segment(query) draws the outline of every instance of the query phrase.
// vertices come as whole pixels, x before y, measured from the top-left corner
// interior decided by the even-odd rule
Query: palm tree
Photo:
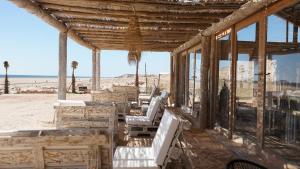
[[[141,57],[141,51],[135,50],[131,50],[130,52],[129,50],[128,57],[128,62],[131,66],[131,64],[136,64],[136,68],[135,81],[135,86],[138,87],[139,87],[139,76],[138,74],[139,64]]]
[[[7,74],[9,65],[8,61],[4,61],[3,65],[4,64],[5,71],[6,69],[5,77],[5,81],[4,92],[5,94],[9,94],[9,86],[8,75]]]
[[[74,71],[77,67],[78,66],[78,62],[76,61],[72,61],[71,68],[72,66],[72,93],[76,93],[75,88],[75,82],[76,82],[75,78]]]

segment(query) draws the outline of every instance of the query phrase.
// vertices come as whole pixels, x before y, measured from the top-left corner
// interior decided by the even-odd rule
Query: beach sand
[[[10,94],[0,94],[0,132],[8,131],[25,130],[51,129],[55,128],[55,124],[53,123],[54,115],[54,110],[53,105],[57,99],[57,78],[9,78],[10,84]],[[134,76],[127,76],[123,75],[125,76],[114,78],[101,78],[101,88],[109,88],[113,85],[134,85]],[[85,100],[87,101],[91,99],[90,94],[68,94],[66,99],[73,100]],[[77,78],[77,85],[84,85],[90,87],[90,78]],[[163,76],[161,80],[161,87],[168,87],[169,83],[169,79],[168,76]],[[145,78],[141,76],[140,81],[141,85],[140,86],[141,90],[145,90]],[[154,79],[157,79],[157,76],[153,76],[148,78],[148,82],[149,88],[153,83]],[[40,91],[48,91],[50,90],[54,90],[54,93],[50,94],[41,93],[37,94],[33,92]],[[3,85],[4,79],[0,77],[0,91],[3,90]],[[29,91],[34,93],[20,94],[16,94],[18,90],[21,91]],[[68,86],[70,83],[70,79],[68,79]]]
[[[8,95],[0,95],[0,120],[1,118],[0,127],[0,132],[8,131],[23,130],[51,129],[55,128],[55,124],[53,123],[54,115],[54,110],[53,105],[57,99],[57,94],[10,94]],[[66,99],[79,100],[90,100],[91,96],[88,94],[68,94]]]

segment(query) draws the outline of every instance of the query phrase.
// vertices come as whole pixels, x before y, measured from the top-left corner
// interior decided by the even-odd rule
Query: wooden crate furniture
[[[151,146],[152,147],[117,147],[117,148],[114,154],[113,161],[113,169],[130,169],[134,168],[141,169],[158,169],[165,168],[170,160],[170,158],[176,149],[175,146],[178,140],[178,138],[181,133],[183,129],[183,124],[180,119],[180,118],[171,113],[167,109],[163,116],[160,124]]]
[[[110,169],[112,166],[112,142],[112,134],[109,132],[103,131],[99,129],[68,129],[64,130],[43,130],[21,131],[4,133],[0,133],[0,168],[3,169],[55,169],[101,169]]]
[[[100,128],[113,130],[116,125],[116,116],[115,118],[116,111],[116,107],[114,104],[110,103],[86,102],[88,101],[63,100],[58,100],[54,105],[56,120],[55,120],[57,128]]]
[[[163,109],[165,106],[167,106],[168,102],[168,98],[169,94],[167,91],[162,91],[160,95],[161,99],[161,105]],[[141,110],[145,115],[148,109],[149,105],[145,104],[141,106]]]
[[[130,111],[130,107],[127,100],[127,95],[123,92],[119,92],[107,90],[101,90],[99,91],[92,91],[91,93],[92,97],[92,101],[103,103],[114,103],[116,106],[116,111],[118,118],[118,120],[125,120],[125,118],[126,114]]]
[[[156,97],[152,99],[150,105],[146,114],[146,116],[126,116],[125,121],[126,119],[126,124],[129,137],[130,136],[154,136],[156,132],[158,127],[163,113],[160,108],[161,103],[161,99],[160,97]]]
[[[138,87],[134,86],[127,86],[113,85],[112,88],[113,91],[116,92],[122,92],[126,93],[127,97],[127,101],[130,102],[137,102],[138,98],[138,94],[139,90]]]
[[[153,85],[152,90],[150,94],[151,95],[141,94],[140,94],[138,98],[139,104],[140,106],[144,104],[149,104],[152,99],[156,94],[157,92],[158,94],[158,87],[155,85]]]

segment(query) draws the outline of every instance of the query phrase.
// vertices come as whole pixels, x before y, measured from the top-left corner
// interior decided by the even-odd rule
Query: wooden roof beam
[[[153,29],[182,29],[189,30],[187,29],[195,30],[204,29],[210,26],[212,24],[192,24],[174,23],[167,24],[161,23],[139,23],[140,27],[141,30]],[[118,27],[123,28],[128,28],[128,23],[115,22],[99,23],[93,23],[75,22],[67,22],[66,24],[71,27],[75,27],[90,28],[112,27],[118,29]]]
[[[123,17],[136,16],[140,18],[153,18],[151,19],[158,18],[181,19],[194,19],[198,18],[204,20],[212,21],[214,22],[218,20],[219,18],[223,18],[229,15],[232,12],[228,13],[229,12],[220,13],[212,15],[211,13],[200,13],[184,15],[176,14],[178,13],[162,12],[151,11],[149,12],[137,12],[137,10],[134,14],[133,11],[125,11],[121,12],[112,10],[103,10],[105,9],[99,10],[100,9],[81,7],[77,7],[62,5],[52,4],[42,3],[41,6],[45,9],[51,13],[51,12],[55,12],[59,11],[64,12],[74,12],[83,13],[96,14],[100,16]]]
[[[60,20],[66,21],[71,20],[79,20],[87,22],[93,20],[97,22],[98,21],[105,21],[109,22],[113,21],[128,22],[130,17],[131,16],[118,16],[114,15],[96,14],[84,13],[65,11],[50,11],[49,13],[53,14],[56,17]],[[184,18],[180,19],[176,18],[160,17],[155,18],[153,17],[139,17],[139,22],[155,22],[174,23],[208,23],[217,22],[220,20],[218,19],[212,19],[205,21],[207,19],[199,18]]]
[[[61,5],[77,7],[83,7],[101,9],[106,9],[120,11],[133,11],[133,7],[134,8],[136,12],[142,11],[146,11],[150,12],[152,11],[163,12],[167,11],[176,13],[181,14],[187,14],[204,12],[215,13],[232,12],[239,8],[240,4],[230,6],[230,7],[223,6],[205,5],[201,4],[187,5],[181,5],[175,4],[171,5],[161,4],[154,4],[144,3],[128,2],[104,1],[82,0],[71,0],[73,1],[65,0],[34,0],[37,2],[44,3]]]
[[[21,0],[23,1],[17,0],[9,0],[17,6],[24,9],[40,18],[44,21],[57,29],[62,32],[67,32],[68,36],[81,45],[91,49],[96,48],[96,47],[89,43],[90,42],[85,41],[80,37],[72,30],[69,30],[64,23],[58,21],[53,17],[47,13],[36,4],[29,0]]]

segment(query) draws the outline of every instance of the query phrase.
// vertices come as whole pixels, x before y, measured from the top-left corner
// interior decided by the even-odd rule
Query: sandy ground
[[[10,86],[10,94],[6,95],[0,94],[0,128],[0,132],[7,131],[24,130],[47,129],[51,129],[56,127],[53,123],[54,114],[54,110],[53,105],[57,99],[57,78],[9,78]],[[104,90],[106,88],[111,88],[113,84],[116,85],[134,85],[134,81],[135,77],[131,75],[124,75],[124,76],[113,78],[101,78],[101,86]],[[66,99],[75,100],[90,100],[91,98],[90,94],[68,94]],[[90,89],[90,78],[77,78],[76,84],[79,86],[81,85],[86,86]],[[169,82],[169,77],[165,75],[161,77],[160,85],[161,89],[168,88]],[[145,86],[146,86],[144,77],[140,77],[140,87],[141,91],[145,90]],[[150,87],[153,82],[158,79],[158,76],[152,76],[148,78],[148,86]],[[3,91],[3,85],[4,79],[0,77],[0,93]],[[54,94],[32,94],[37,91],[41,92],[50,91]],[[30,91],[29,94],[15,94],[19,91]],[[70,79],[68,79],[67,88],[70,84]]]
[[[10,94],[8,95],[0,95],[0,132],[8,131],[23,130],[49,129],[55,128],[53,121],[54,115],[54,111],[53,104],[57,99],[57,94]],[[67,99],[82,100],[90,100],[90,94],[68,94]]]

